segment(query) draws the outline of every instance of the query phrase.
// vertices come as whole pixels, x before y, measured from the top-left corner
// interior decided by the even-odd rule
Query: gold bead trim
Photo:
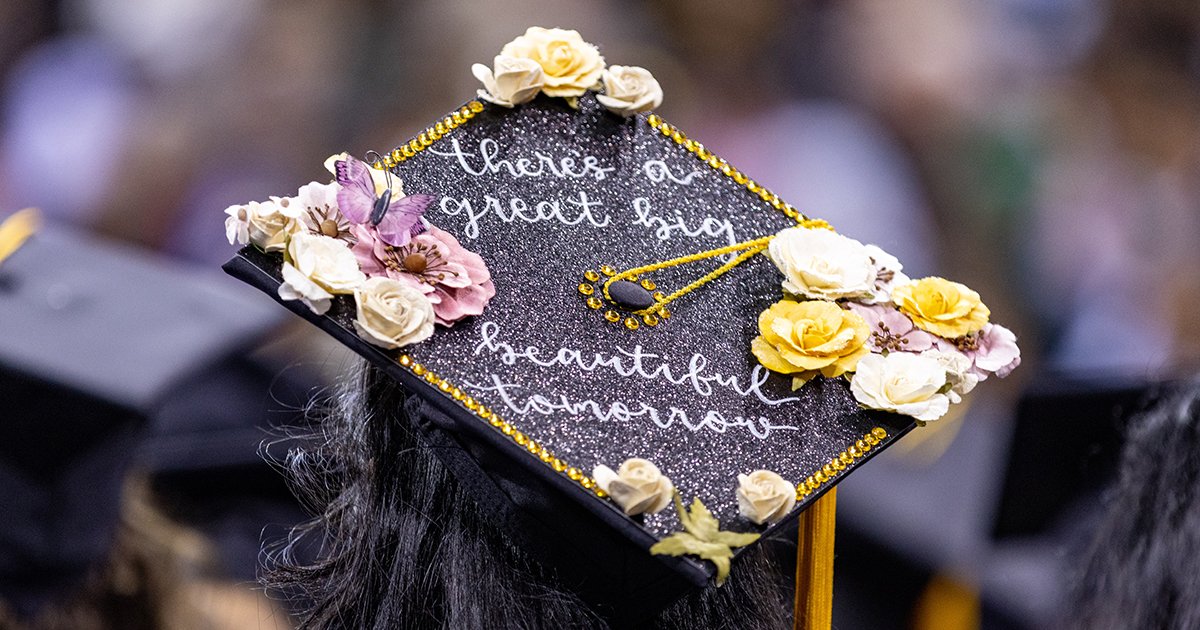
[[[473,414],[486,421],[526,451],[556,472],[560,473],[602,499],[608,496],[593,480],[560,458],[547,446],[528,437],[501,416],[467,395],[457,386],[450,381],[437,375],[426,367],[415,361],[408,355],[404,354],[399,357],[398,361],[401,366],[451,397]]]
[[[796,484],[796,500],[801,500],[816,491],[823,485],[830,482],[854,461],[866,456],[868,452],[877,446],[888,437],[887,431],[880,427],[875,428],[834,457],[806,479]]]
[[[372,165],[378,168],[391,168],[404,161],[413,157],[430,146],[436,141],[484,110],[483,103],[474,100],[429,127],[407,143],[397,148]]]
[[[761,200],[790,218],[807,227],[814,227],[806,225],[810,220],[775,194],[755,182],[723,159],[717,156],[694,140],[688,139],[684,133],[668,123],[656,114],[651,114],[646,117],[647,124],[669,138],[712,168],[758,196]]]

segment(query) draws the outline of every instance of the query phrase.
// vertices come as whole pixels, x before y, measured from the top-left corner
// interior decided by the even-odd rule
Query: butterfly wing
[[[393,201],[389,209],[377,226],[378,231],[383,241],[394,246],[408,245],[412,237],[424,230],[424,225],[419,219],[434,200],[434,196],[423,194],[414,194]]]
[[[353,223],[360,224],[368,222],[376,200],[375,187],[368,166],[363,162],[351,156],[347,156],[345,160],[335,161],[334,166],[336,181],[341,186],[337,194],[339,209],[344,216]]]

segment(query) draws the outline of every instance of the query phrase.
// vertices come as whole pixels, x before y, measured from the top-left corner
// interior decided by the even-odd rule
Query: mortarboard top
[[[150,420],[177,386],[245,345],[279,322],[279,311],[251,293],[228,285],[212,274],[172,266],[143,252],[49,225],[0,263],[0,397],[3,401],[0,462],[0,596],[24,616],[31,615],[57,593],[73,586],[94,562],[106,554],[116,524],[121,483]]]
[[[897,344],[889,355],[870,351],[870,343],[889,343],[842,305],[872,291],[883,308],[908,321],[877,289],[904,279],[899,266],[813,221],[653,113],[657,83],[641,69],[588,65],[600,57],[572,31],[531,29],[497,56],[495,69],[474,67],[487,90],[376,162],[374,195],[409,194],[379,221],[352,197],[354,160],[334,157],[329,164],[343,186],[311,184],[296,197],[228,209],[229,238],[250,243],[224,269],[271,295],[354,350],[412,392],[410,415],[427,442],[521,546],[557,570],[562,582],[614,621],[631,622],[650,617],[689,589],[707,585],[718,569],[690,555],[651,554],[651,547],[682,530],[669,496],[647,498],[651,513],[616,500],[638,495],[610,477],[629,458],[647,459],[673,483],[685,505],[699,498],[727,532],[771,535],[796,531],[799,514],[845,476],[917,424],[913,416],[862,408],[838,367],[916,354]],[[822,299],[784,298],[781,268],[764,256],[770,236],[797,226],[797,232],[850,249],[867,271],[866,288]],[[789,370],[770,313],[802,303],[823,313],[795,318],[832,326],[821,360],[798,359]],[[383,287],[380,278],[396,279],[409,322],[436,317],[439,325],[398,330],[398,345],[379,342],[367,286]],[[788,501],[757,525],[739,501],[739,475],[769,470],[786,479]],[[575,50],[576,91],[553,63],[538,59],[538,38]],[[387,221],[427,203],[423,219],[433,226],[418,237]],[[345,245],[314,245],[313,233],[350,241],[359,267],[334,265]],[[947,373],[934,363],[938,381],[921,399],[949,398]],[[345,217],[316,216],[335,192]],[[469,275],[474,286],[448,286],[457,271]],[[481,275],[469,254],[454,253],[459,246],[478,256],[488,271]],[[792,294],[804,291],[804,276],[790,277]],[[457,264],[436,277],[438,256]],[[433,315],[423,315],[422,293],[432,302]],[[372,277],[353,287],[358,270]]]

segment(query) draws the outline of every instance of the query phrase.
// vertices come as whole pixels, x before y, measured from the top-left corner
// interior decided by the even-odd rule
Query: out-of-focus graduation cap
[[[184,269],[129,248],[108,243],[59,227],[46,227],[0,263],[0,397],[0,559],[0,597],[22,617],[33,617],[44,605],[78,585],[93,565],[107,554],[117,523],[122,482],[151,419],[185,382],[278,325],[280,312],[252,292],[235,290],[210,273]]]
[[[719,569],[691,555],[657,554],[682,525],[676,509],[627,515],[672,504],[656,474],[669,478],[685,504],[698,498],[730,533],[795,535],[798,515],[844,477],[917,424],[913,416],[865,409],[841,374],[852,361],[899,363],[903,354],[927,368],[931,361],[903,347],[906,333],[933,349],[933,338],[916,329],[873,328],[874,308],[908,321],[878,289],[902,279],[899,263],[800,215],[793,207],[647,109],[656,102],[657,83],[642,69],[592,64],[590,49],[571,31],[532,29],[497,56],[495,69],[475,66],[487,90],[376,162],[370,178],[351,157],[330,159],[339,184],[310,184],[294,197],[228,209],[229,237],[251,242],[224,269],[262,290],[344,343],[416,395],[414,422],[435,451],[522,546],[557,570],[562,581],[608,617],[628,623],[651,616],[690,589],[706,585]],[[827,298],[783,300],[781,268],[762,255],[770,238],[786,229],[851,253],[808,252],[843,268],[824,269],[829,276],[861,273],[858,290],[816,277],[822,270],[797,270],[789,290]],[[537,50],[542,39],[575,55],[576,91]],[[937,383],[913,395],[913,403],[950,395],[946,374],[934,361]],[[340,269],[348,254],[330,238],[349,243],[360,267]],[[862,317],[840,306],[868,292]],[[420,295],[432,301],[436,329],[411,322],[428,320]],[[750,538],[731,536],[734,556]],[[426,232],[412,220],[425,205]],[[389,302],[399,323],[379,314]],[[380,339],[383,328],[393,331],[394,345]],[[353,287],[359,268],[371,278]],[[342,217],[329,214],[328,204],[341,205]],[[588,90],[603,78],[603,95]]]

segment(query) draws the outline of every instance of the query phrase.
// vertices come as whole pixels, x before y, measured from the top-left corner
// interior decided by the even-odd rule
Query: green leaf
[[[942,387],[937,390],[936,394],[944,394],[950,391],[953,387],[953,383],[947,381]]]
[[[718,521],[697,497],[693,502],[690,514],[684,508],[680,494],[676,491],[673,496],[680,521],[686,531],[675,533],[652,546],[649,551],[655,555],[694,555],[714,563],[717,568],[716,585],[722,585],[727,576],[730,568],[730,560],[733,556],[732,548],[745,546],[757,540],[760,535],[755,533],[748,534],[720,531]]]

